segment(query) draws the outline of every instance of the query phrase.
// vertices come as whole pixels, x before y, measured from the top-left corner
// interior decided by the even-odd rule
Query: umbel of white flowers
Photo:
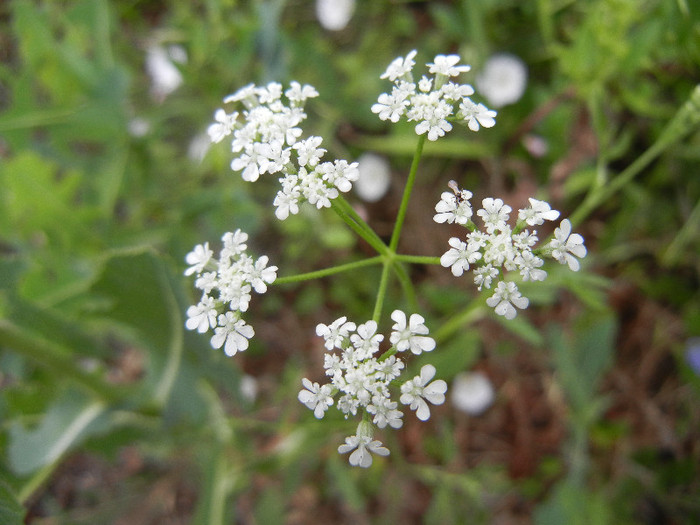
[[[235,171],[241,171],[244,181],[254,182],[264,174],[278,175],[281,186],[273,202],[277,219],[284,220],[291,214],[298,214],[301,202],[308,202],[318,208],[330,207],[330,201],[338,197],[339,192],[349,192],[358,176],[357,163],[349,163],[344,160],[321,162],[326,150],[321,148],[322,138],[315,135],[301,140],[302,130],[298,125],[307,118],[303,108],[307,99],[318,96],[316,89],[309,85],[302,86],[297,82],[291,82],[290,88],[284,91],[285,103],[282,84],[272,82],[263,88],[250,84],[224,99],[224,103],[242,106],[241,110],[228,113],[222,108],[215,112],[215,121],[207,130],[212,142],[218,143],[230,136],[232,151],[239,155],[231,161],[231,168]]]
[[[452,129],[451,121],[457,120],[466,124],[470,130],[477,132],[481,127],[489,128],[494,126],[497,113],[480,103],[476,103],[469,97],[475,93],[472,85],[455,83],[452,79],[471,69],[469,65],[459,65],[460,57],[456,55],[437,55],[432,63],[426,64],[433,77],[423,76],[416,83],[412,73],[417,52],[413,50],[405,57],[399,57],[390,64],[381,78],[390,80],[393,84],[392,93],[382,93],[371,109],[382,120],[389,120],[395,123],[404,118],[409,122],[416,122],[415,130],[418,135],[427,134],[429,141],[434,141],[443,136]]]
[[[214,334],[210,341],[213,348],[223,348],[226,355],[231,356],[248,348],[250,339],[254,334],[254,329],[242,319],[242,313],[248,310],[252,290],[260,294],[267,291],[267,284],[273,283],[276,278],[277,266],[268,266],[268,256],[262,256],[255,260],[246,253],[248,235],[239,229],[232,233],[228,232],[222,236],[223,245],[218,260],[213,258],[213,252],[207,243],[198,245],[186,257],[186,262],[190,265],[184,275],[196,274],[195,287],[203,292],[199,303],[188,308],[187,315],[186,328],[203,334],[213,328]]]
[[[329,325],[319,324],[316,329],[316,334],[324,338],[327,351],[324,360],[324,368],[331,382],[321,385],[306,378],[302,379],[303,388],[297,398],[312,411],[319,420],[333,403],[347,417],[356,416],[360,411],[363,419],[359,424],[355,435],[347,437],[344,444],[339,447],[340,454],[353,451],[349,458],[349,463],[354,466],[369,467],[372,463],[372,453],[388,456],[389,452],[373,435],[374,426],[382,429],[386,427],[399,428],[403,425],[403,413],[397,409],[398,403],[392,400],[390,385],[397,382],[405,363],[395,354],[409,352],[416,355],[435,349],[435,341],[430,336],[422,316],[414,313],[408,317],[402,310],[396,310],[390,315],[394,323],[389,339],[392,347],[379,356],[380,343],[385,339],[383,335],[377,333],[377,323],[371,320],[359,325],[347,320],[345,316],[339,318]],[[400,402],[416,412],[418,418],[424,422],[431,416],[427,402],[437,405],[444,403],[447,386],[444,380],[431,381],[436,373],[435,368],[429,364],[422,367],[419,375],[403,382],[400,387]]]
[[[500,199],[488,198],[483,199],[481,208],[475,214],[481,218],[483,231],[472,221],[473,213],[471,202],[472,192],[458,188],[455,182],[451,181],[450,186],[453,191],[443,192],[440,200],[435,207],[434,221],[438,223],[456,223],[464,226],[469,230],[464,240],[454,236],[448,240],[450,249],[442,255],[440,261],[442,266],[450,268],[454,276],[458,277],[473,268],[474,281],[480,291],[485,288],[490,289],[496,283],[493,295],[486,300],[487,304],[495,309],[495,313],[511,320],[517,315],[516,307],[524,310],[530,301],[521,295],[515,282],[505,280],[507,273],[518,271],[523,281],[543,281],[548,273],[540,268],[544,265],[543,257],[551,257],[563,264],[567,264],[572,271],[578,271],[580,267],[579,259],[587,255],[582,236],[571,232],[571,223],[565,218],[555,230],[553,239],[543,247],[535,248],[539,240],[536,230],[529,231],[528,227],[542,225],[545,221],[554,221],[560,216],[559,211],[553,210],[547,202],[529,198],[530,206],[519,210],[517,222],[513,228],[508,224],[511,208]]]

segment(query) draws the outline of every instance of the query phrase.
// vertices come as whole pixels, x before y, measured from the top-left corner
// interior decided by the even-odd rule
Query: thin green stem
[[[102,400],[112,402],[117,402],[124,399],[126,391],[108,384],[95,375],[84,372],[74,364],[69,351],[55,343],[32,334],[7,320],[0,320],[0,345],[33,359],[37,363],[50,369],[59,376],[72,380]]]
[[[300,274],[281,277],[277,278],[273,284],[275,285],[286,284],[321,278],[324,277],[335,274],[381,263],[385,259],[381,256],[376,256],[371,258],[352,262],[319,270]]]
[[[629,183],[666,149],[681,139],[700,124],[700,85],[698,85],[689,98],[666,126],[655,143],[651,145],[648,149],[629,166],[615,178],[602,185],[594,186],[580,205],[570,217],[571,224],[576,225],[583,221],[593,210]]]
[[[396,253],[404,221],[416,176],[418,167],[427,135],[420,135],[418,141],[407,180],[394,228],[390,242],[389,247],[392,252]]]
[[[372,319],[378,323],[380,319],[389,279],[389,274],[391,267],[391,262],[385,260],[381,275],[380,282],[376,298],[375,306]]]
[[[397,254],[394,259],[401,262],[416,264],[421,264],[440,265],[440,257],[430,256],[409,255],[403,254]]]
[[[344,200],[339,202],[339,199],[334,199],[331,203],[332,208],[350,228],[354,231],[380,254],[388,254],[388,248],[374,232],[362,220],[358,221],[353,215],[354,211]]]

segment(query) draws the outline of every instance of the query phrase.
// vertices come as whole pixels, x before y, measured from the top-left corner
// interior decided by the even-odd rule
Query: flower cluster
[[[255,260],[246,253],[248,235],[239,229],[232,233],[228,232],[222,236],[223,245],[218,260],[213,258],[213,252],[207,243],[198,245],[185,257],[189,268],[185,271],[185,275],[196,274],[195,287],[202,291],[202,296],[198,304],[190,306],[187,311],[186,328],[204,333],[211,329],[215,332],[210,341],[213,348],[223,348],[228,357],[248,348],[249,340],[254,334],[253,328],[244,321],[240,315],[248,309],[252,290],[260,294],[267,291],[267,284],[273,283],[276,278],[277,266],[268,266],[269,259],[264,255]]]
[[[416,85],[412,74],[414,59],[417,53],[414,49],[405,57],[399,57],[390,64],[381,78],[389,79],[394,85],[391,93],[382,93],[371,109],[382,120],[397,122],[404,116],[410,122],[416,122],[415,132],[419,135],[427,134],[428,140],[435,141],[452,129],[451,121],[462,121],[473,131],[478,131],[481,126],[488,128],[494,126],[496,113],[480,103],[476,103],[469,98],[475,92],[471,85],[453,82],[452,78],[470,70],[470,66],[459,65],[460,57],[456,55],[437,55],[432,63],[427,64],[433,77],[422,76]]]
[[[241,171],[243,180],[253,182],[265,174],[278,174],[281,187],[274,200],[275,214],[281,221],[291,214],[298,214],[300,203],[307,202],[319,208],[330,207],[330,201],[338,197],[339,192],[348,192],[358,177],[357,163],[349,163],[343,160],[321,162],[326,150],[321,148],[322,138],[317,136],[301,139],[302,131],[299,125],[306,117],[304,106],[307,99],[319,96],[312,86],[291,82],[289,89],[283,92],[283,85],[274,82],[261,87],[250,84],[224,99],[224,103],[242,104],[241,112],[235,111],[228,113],[223,109],[218,109],[214,115],[215,123],[211,124],[207,131],[212,141],[217,143],[232,135],[232,151],[239,155],[230,163],[233,171]]]
[[[458,237],[449,238],[450,249],[442,255],[440,261],[442,266],[451,268],[453,275],[458,276],[473,267],[474,281],[480,291],[484,288],[490,289],[496,281],[493,295],[486,300],[487,304],[495,309],[496,314],[512,320],[516,315],[516,308],[525,309],[530,301],[520,293],[515,282],[505,280],[505,272],[517,271],[523,281],[543,281],[547,275],[546,271],[541,269],[544,263],[543,257],[550,256],[562,264],[567,264],[572,271],[579,271],[579,259],[587,254],[580,234],[572,234],[570,221],[565,218],[555,230],[553,239],[543,247],[534,248],[538,242],[537,231],[527,228],[541,225],[546,221],[554,221],[561,215],[546,202],[531,198],[529,207],[519,210],[517,223],[512,229],[508,222],[512,209],[500,199],[488,198],[483,199],[481,208],[476,213],[483,223],[483,231],[472,221],[473,212],[470,200],[473,193],[459,188],[451,181],[452,192],[443,192],[435,208],[434,221],[440,223],[453,223],[464,225],[469,231],[466,236],[466,242]]]
[[[401,428],[403,413],[397,409],[398,403],[391,399],[390,384],[398,379],[404,367],[404,362],[394,354],[409,351],[415,355],[435,349],[435,341],[430,338],[422,316],[413,313],[408,319],[404,312],[396,309],[391,316],[394,323],[390,337],[391,347],[379,357],[380,344],[385,337],[377,332],[377,323],[371,320],[359,325],[342,317],[329,325],[319,324],[316,329],[317,335],[323,337],[328,352],[325,356],[324,367],[331,383],[320,385],[305,378],[301,381],[305,388],[299,392],[298,399],[321,419],[330,406],[336,403],[334,397],[340,395],[336,406],[347,417],[362,411],[363,419],[359,424],[355,435],[347,438],[339,448],[340,453],[354,451],[349,458],[350,465],[368,467],[372,462],[371,452],[385,456],[390,452],[378,441],[373,439],[373,424],[382,429],[386,427]],[[430,417],[430,410],[426,401],[436,405],[444,403],[447,386],[443,380],[431,381],[435,374],[435,368],[431,365],[425,365],[418,376],[404,382],[401,386],[400,402],[416,411],[418,418],[424,421]]]

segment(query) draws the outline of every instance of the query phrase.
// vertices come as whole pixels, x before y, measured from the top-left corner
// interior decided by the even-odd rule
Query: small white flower
[[[358,160],[358,178],[354,185],[354,189],[358,196],[366,202],[377,202],[386,194],[389,188],[391,180],[391,173],[389,163],[384,157],[373,153],[364,153]]]
[[[523,251],[518,255],[517,255],[514,262],[518,267],[521,275],[524,281],[543,281],[547,275],[546,271],[539,269],[544,263],[543,259],[534,255],[531,251]]]
[[[217,325],[217,314],[216,305],[214,299],[205,295],[197,305],[193,305],[188,308],[186,313],[188,317],[186,324],[186,328],[189,330],[197,329],[198,333],[205,333],[210,327],[213,328]]]
[[[571,234],[571,224],[568,219],[564,219],[561,223],[559,228],[554,229],[554,236],[549,245],[552,250],[552,255],[556,260],[562,264],[567,264],[572,271],[578,271],[580,268],[579,260],[575,257],[582,258],[586,256],[587,251],[583,243],[585,239],[580,235],[575,233]]]
[[[215,113],[214,117],[216,122],[210,125],[207,130],[207,133],[213,143],[221,142],[226,136],[230,135],[234,128],[238,116],[238,112],[233,112],[232,114],[228,114],[222,109],[218,109]]]
[[[305,388],[300,391],[298,395],[298,400],[310,409],[314,411],[314,416],[318,419],[322,419],[329,406],[335,403],[331,395],[332,387],[327,384],[320,386],[317,382],[312,383],[309,379],[303,377],[302,383]]]
[[[191,266],[185,271],[185,275],[188,276],[194,273],[201,273],[213,255],[213,251],[209,249],[208,242],[203,245],[196,245],[192,252],[187,254],[185,260]]]
[[[298,162],[299,166],[306,166],[313,167],[317,165],[319,161],[326,151],[325,149],[319,147],[322,142],[322,138],[317,136],[312,136],[305,140],[299,141],[294,144],[293,149],[297,150]]]
[[[392,332],[390,337],[390,341],[400,353],[409,349],[413,354],[417,355],[423,352],[431,351],[435,348],[436,344],[434,339],[426,336],[429,332],[428,328],[424,325],[425,320],[422,316],[416,313],[412,314],[407,322],[406,314],[400,310],[394,310],[391,315],[392,320],[396,321],[392,328]]]
[[[511,54],[502,53],[494,55],[487,60],[481,73],[477,76],[476,83],[480,93],[484,95],[492,106],[499,107],[517,102],[522,96],[525,90],[527,82],[527,69],[523,61],[516,56]]]
[[[497,230],[504,230],[512,208],[504,203],[502,199],[498,198],[485,198],[482,202],[483,208],[477,211],[477,215],[481,217],[486,227],[487,232],[491,233]]]
[[[410,73],[415,63],[414,59],[417,53],[417,50],[411,50],[405,58],[401,57],[396,59],[390,64],[385,72],[379,77],[382,79],[388,78],[392,82]]]
[[[146,69],[152,81],[151,94],[158,102],[162,102],[167,96],[178,88],[183,83],[183,77],[179,70],[174,64],[166,49],[160,46],[151,46],[146,53]]]
[[[494,388],[487,376],[480,372],[460,372],[455,378],[452,384],[451,391],[451,399],[454,406],[459,410],[471,415],[479,415],[492,405],[495,397]]]
[[[357,352],[356,356],[358,360],[366,359],[374,354],[379,349],[379,345],[384,338],[383,334],[377,334],[377,323],[371,320],[357,326],[356,333],[350,336],[350,340]]]
[[[316,328],[316,334],[319,336],[324,338],[326,349],[331,350],[335,348],[342,348],[343,343],[349,339],[350,333],[355,331],[356,327],[356,323],[347,321],[347,316],[342,316],[329,325],[322,324],[318,324]]]
[[[480,125],[486,128],[494,127],[495,123],[495,117],[497,116],[497,112],[489,109],[481,103],[477,104],[472,101],[468,98],[464,98],[460,104],[459,109],[459,116],[467,122],[468,128],[475,132],[480,129]]]
[[[473,213],[469,200],[472,196],[471,192],[467,190],[461,190],[457,196],[451,192],[443,192],[441,195],[441,200],[436,204],[435,209],[437,213],[432,220],[438,223],[446,223],[450,224],[455,223],[464,225],[470,221]]]
[[[400,402],[406,405],[410,405],[410,410],[415,410],[418,418],[423,421],[429,420],[430,415],[430,410],[425,400],[435,405],[439,405],[444,403],[447,386],[445,380],[437,380],[427,384],[435,376],[436,370],[434,366],[429,364],[423,366],[419,375],[408,381],[401,386],[401,393]]]
[[[448,77],[458,76],[460,73],[469,71],[471,67],[467,65],[456,65],[459,63],[460,59],[459,55],[452,54],[454,55],[437,55],[434,60],[434,63],[428,63],[430,73],[444,75]]]
[[[367,411],[372,414],[374,414],[373,423],[377,425],[378,428],[383,429],[388,425],[395,429],[400,428],[403,424],[403,413],[396,409],[397,403],[389,400],[387,397],[380,395],[375,395],[372,399],[372,404],[367,405]]]
[[[539,225],[543,224],[545,220],[552,221],[557,219],[560,214],[558,210],[552,210],[547,202],[538,200],[533,198],[529,198],[530,206],[527,208],[519,210],[519,214],[518,219],[525,222],[531,226]]]
[[[219,315],[218,322],[219,326],[215,328],[215,334],[211,339],[212,347],[217,349],[223,347],[227,356],[234,356],[237,352],[246,350],[249,345],[249,339],[254,336],[254,331],[252,327],[248,325],[233,312],[229,311],[224,314]]]
[[[361,421],[358,426],[356,435],[347,437],[344,444],[339,446],[338,451],[342,454],[353,451],[349,458],[350,465],[365,468],[370,467],[373,461],[372,453],[383,456],[389,455],[389,450],[383,446],[381,442],[377,440],[373,440],[373,434],[371,424],[365,421]]]
[[[309,98],[319,97],[319,94],[313,86],[307,85],[301,86],[300,82],[292,81],[290,83],[290,87],[285,93],[286,97],[292,102],[298,104],[302,104]]]
[[[256,292],[261,294],[267,292],[267,284],[270,284],[274,282],[276,278],[277,266],[267,266],[269,259],[267,256],[261,256],[256,262],[249,275],[249,279],[253,288]]]
[[[499,275],[499,270],[492,265],[488,264],[480,267],[474,270],[474,281],[480,291],[484,288],[489,289],[493,280]]]
[[[514,305],[523,310],[528,307],[529,300],[520,294],[515,283],[503,281],[499,282],[493,295],[486,300],[487,305],[494,308],[496,314],[503,316],[509,320],[513,319],[517,314]]]
[[[472,244],[468,244],[455,237],[451,237],[448,242],[451,248],[440,257],[440,262],[443,267],[451,267],[452,274],[457,277],[461,276],[464,272],[470,268],[470,264],[472,264],[481,258],[482,254],[477,251],[478,248]]]
[[[316,0],[315,9],[316,7],[316,17],[323,28],[330,31],[339,31],[345,28],[352,17],[355,7],[355,0]]]

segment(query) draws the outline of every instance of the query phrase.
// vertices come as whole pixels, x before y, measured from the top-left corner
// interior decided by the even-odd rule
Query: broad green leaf
[[[184,320],[182,307],[178,302],[168,270],[163,262],[151,249],[140,249],[116,254],[106,261],[102,273],[90,290],[108,305],[101,313],[109,322],[114,323],[148,349],[149,364],[146,381],[156,403],[161,404],[169,397],[179,369],[183,347]]]
[[[8,454],[10,465],[13,471],[20,475],[28,474],[57,461],[67,452],[72,449],[93,433],[103,430],[106,408],[104,404],[74,391],[68,391],[55,402],[44,415],[37,428],[27,429],[15,422],[10,428]]]

